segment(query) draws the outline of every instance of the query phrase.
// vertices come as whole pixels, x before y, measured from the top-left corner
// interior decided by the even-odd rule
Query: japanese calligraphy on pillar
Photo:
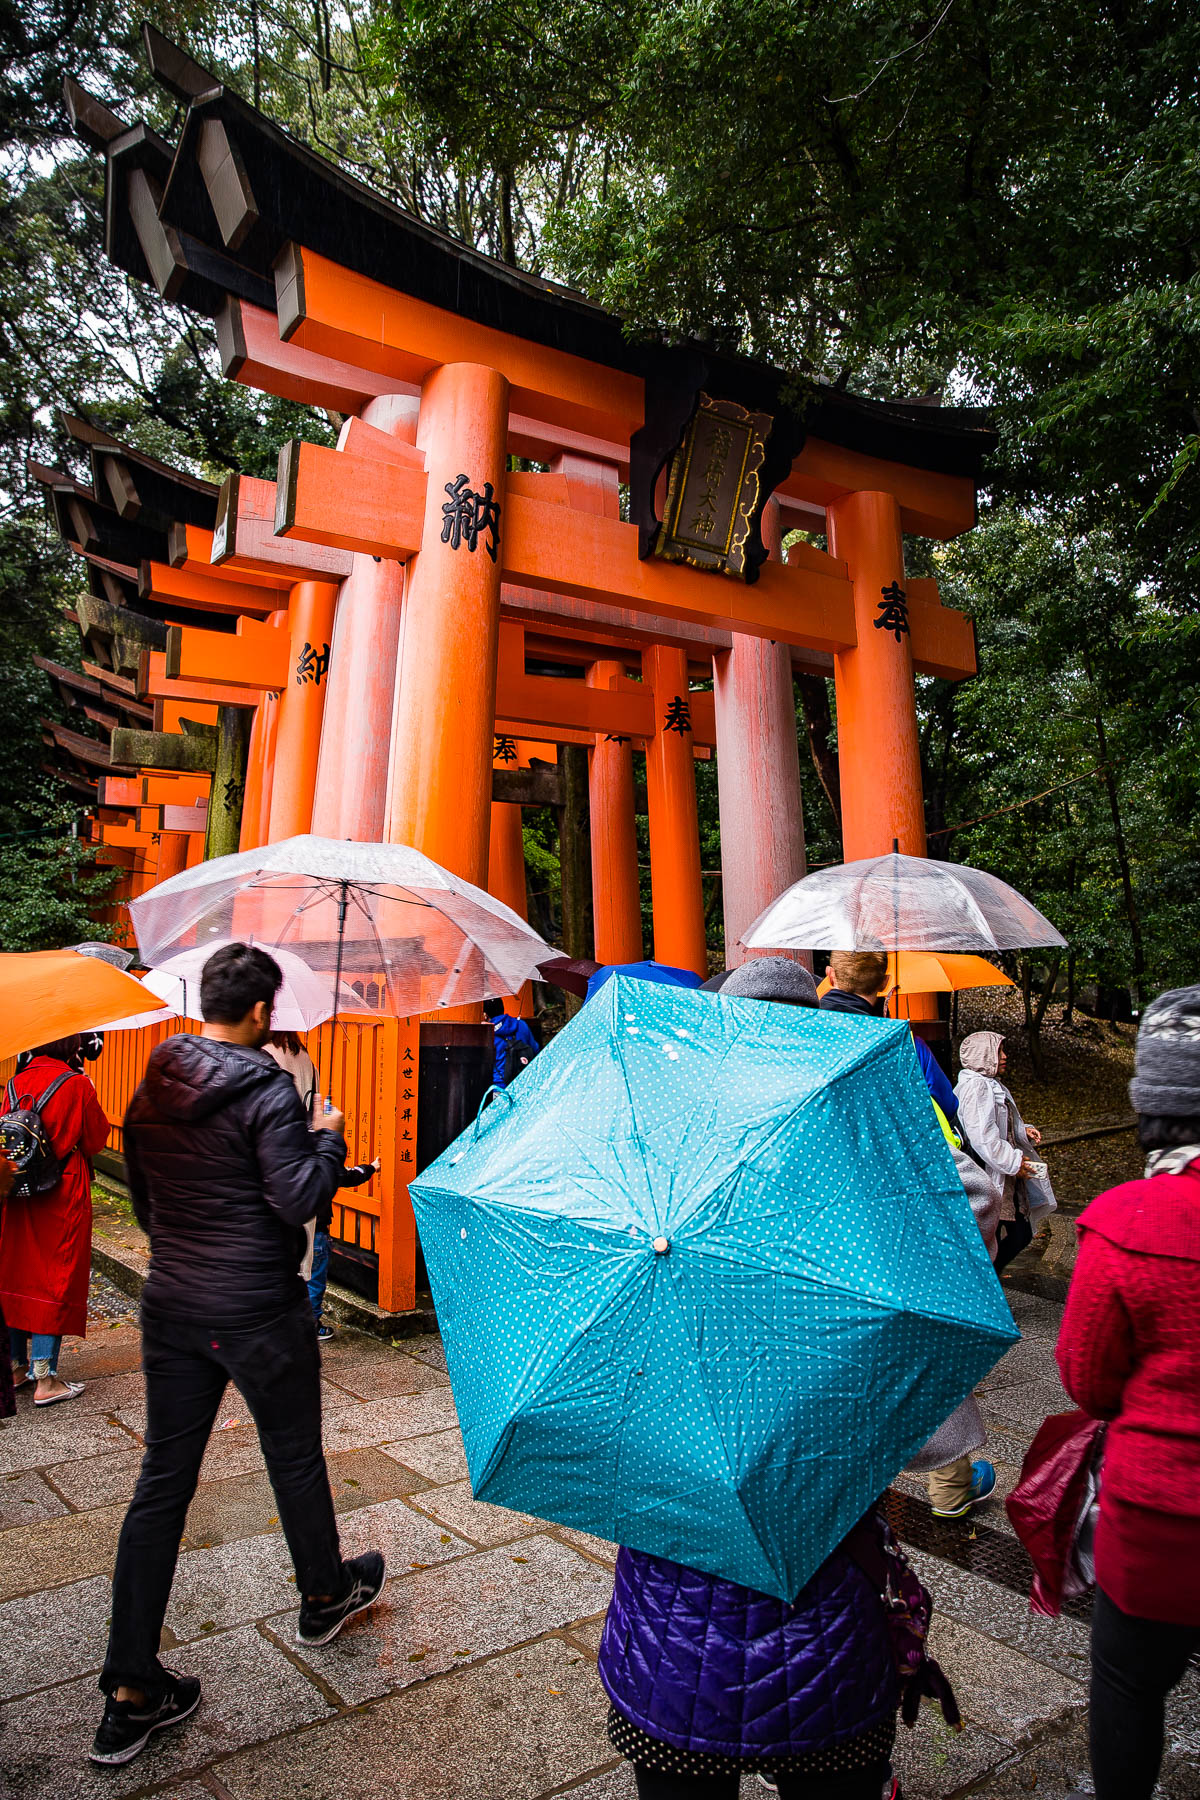
[[[516,763],[519,758],[517,741],[513,736],[505,734],[498,734],[494,737],[493,752],[493,761],[511,765]]]
[[[475,492],[468,484],[469,477],[461,472],[453,481],[443,485],[449,499],[442,506],[443,520],[441,541],[457,551],[464,544],[469,552],[475,552],[481,537],[488,555],[494,563],[497,559],[501,506],[495,498],[492,484],[485,481],[482,493]]]
[[[901,643],[904,636],[910,634],[906,591],[894,581],[881,589],[881,599],[877,604],[878,617],[873,621],[874,628],[892,633],[897,643]]]
[[[666,505],[653,550],[656,556],[744,579],[751,523],[760,495],[760,474],[773,421],[770,415],[750,411],[735,402],[714,399],[703,392],[680,445],[669,460]]]
[[[684,735],[692,731],[692,721],[689,701],[684,696],[676,695],[670,699],[664,718],[664,730]]]
[[[409,1019],[400,1021],[399,1088],[397,1098],[397,1123],[396,1136],[397,1162],[401,1179],[406,1185],[416,1172],[417,1115],[419,1024],[418,1020]]]
[[[319,651],[306,640],[296,664],[295,679],[297,686],[310,682],[319,688],[328,670],[330,647],[328,642],[324,643]]]

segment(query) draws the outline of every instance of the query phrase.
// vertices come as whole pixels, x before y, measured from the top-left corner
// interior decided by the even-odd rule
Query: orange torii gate
[[[805,867],[792,677],[795,668],[832,675],[836,686],[844,854],[850,859],[891,848],[925,852],[914,674],[962,678],[976,668],[971,622],[941,605],[935,582],[905,577],[904,534],[947,540],[974,525],[977,482],[994,434],[978,412],[863,399],[814,382],[798,404],[786,373],[696,344],[633,342],[618,321],[564,288],[500,265],[423,225],[293,140],[165,39],[146,30],[151,69],[185,109],[176,145],[66,84],[76,131],[106,158],[106,251],[117,265],[213,321],[228,377],[341,416],[337,448],[297,440],[283,448],[275,482],[236,477],[222,490],[212,531],[183,522],[139,583],[147,601],[175,609],[166,649],[147,677],[169,691],[241,693],[255,708],[243,836],[298,830],[409,842],[474,881],[518,893],[519,816],[495,800],[496,736],[588,746],[597,953],[618,961],[641,954],[632,749],[645,748],[655,956],[707,972],[693,757],[716,749],[728,961],[749,921]],[[191,624],[188,606],[226,624]]]
[[[844,846],[848,859],[891,846],[925,849],[913,669],[961,678],[975,668],[970,622],[939,605],[935,583],[905,580],[903,533],[948,538],[973,524],[977,476],[993,437],[978,413],[860,399],[818,385],[800,409],[789,403],[781,373],[702,347],[631,343],[617,321],[564,289],[500,266],[427,228],[298,144],[155,32],[146,32],[152,71],[188,108],[174,152],[142,127],[129,129],[72,83],[67,93],[78,130],[107,155],[109,255],[168,295],[215,318],[227,373],[348,416],[338,450],[296,442],[281,457],[274,536],[350,554],[330,636],[329,722],[356,712],[372,721],[369,746],[343,730],[324,734],[317,765],[321,817],[337,792],[384,789],[384,828],[480,882],[486,877],[499,634],[505,588],[530,590],[561,606],[613,609],[650,628],[642,675],[662,712],[648,757],[651,814],[669,871],[656,885],[656,927],[676,959],[699,964],[698,865],[688,830],[691,760],[678,724],[688,703],[679,650],[655,634],[662,621],[697,624],[732,640],[716,657],[726,916],[743,925],[802,860],[787,738],[794,736],[783,645],[832,658],[837,690]],[[768,560],[762,517],[774,494],[781,527],[824,533],[827,548],[796,541],[787,559]],[[727,845],[783,836],[786,856],[731,855]],[[629,481],[629,520],[611,505],[616,483]],[[540,471],[512,472],[511,457],[535,458]]]

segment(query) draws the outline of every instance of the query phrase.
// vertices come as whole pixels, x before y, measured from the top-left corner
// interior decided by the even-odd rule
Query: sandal
[[[35,1407],[46,1407],[78,1397],[84,1391],[85,1383],[68,1381],[65,1385],[66,1391],[41,1399],[35,1397],[34,1402]]]

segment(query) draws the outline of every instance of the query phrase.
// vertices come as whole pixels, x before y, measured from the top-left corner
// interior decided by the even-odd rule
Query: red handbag
[[[1039,1429],[1023,1461],[1020,1480],[1004,1502],[1015,1532],[1034,1564],[1031,1611],[1057,1617],[1065,1600],[1084,1593],[1093,1580],[1086,1562],[1080,1567],[1078,1553],[1081,1531],[1090,1536],[1093,1525],[1097,1473],[1103,1445],[1104,1424],[1080,1410],[1049,1416]]]

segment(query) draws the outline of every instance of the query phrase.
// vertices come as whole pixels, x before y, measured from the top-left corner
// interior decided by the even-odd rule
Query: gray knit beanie
[[[1147,1007],[1142,1019],[1136,1043],[1135,1074],[1129,1088],[1132,1105],[1140,1116],[1200,1117],[1200,985],[1164,992]]]
[[[750,959],[728,975],[720,991],[723,996],[744,997],[767,1001],[779,1001],[814,1007],[820,1005],[813,975],[802,964],[781,955]]]

